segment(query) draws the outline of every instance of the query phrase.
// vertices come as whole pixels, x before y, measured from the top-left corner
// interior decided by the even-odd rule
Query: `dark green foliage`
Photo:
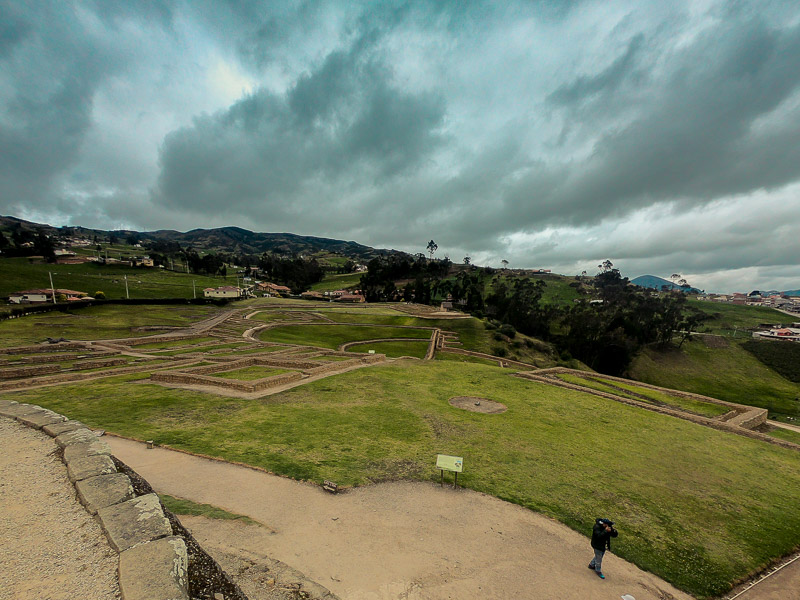
[[[743,348],[752,354],[764,364],[771,368],[790,381],[800,384],[800,344],[787,342],[764,340],[766,341],[750,340],[742,344]]]

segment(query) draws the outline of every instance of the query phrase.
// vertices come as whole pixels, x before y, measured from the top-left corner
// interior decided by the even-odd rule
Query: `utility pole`
[[[126,299],[129,299],[129,293],[128,284],[127,275],[124,275],[125,284],[126,290]]]
[[[52,295],[53,303],[56,304],[56,297],[52,276],[52,272],[48,272],[50,280],[51,286],[51,291]]]

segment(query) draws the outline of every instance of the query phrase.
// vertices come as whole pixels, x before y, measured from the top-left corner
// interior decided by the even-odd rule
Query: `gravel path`
[[[144,444],[110,436],[107,440],[115,455],[146,478],[156,491],[216,506],[248,516],[266,525],[262,527],[198,519],[190,522],[191,531],[206,548],[237,555],[255,565],[267,557],[282,561],[346,600],[443,600],[459,598],[508,599],[610,600],[629,593],[639,600],[687,600],[691,598],[667,583],[612,554],[607,556],[604,565],[608,578],[601,582],[586,566],[592,554],[588,539],[555,521],[487,495],[424,483],[391,483],[358,488],[333,497],[318,487],[219,461],[214,461],[160,448],[147,450]]]
[[[51,437],[0,416],[0,548],[0,600],[73,600],[79,598],[90,598],[94,600],[110,600],[119,598],[117,578],[117,555],[109,546],[99,526],[78,502],[73,485],[68,481],[65,464],[53,454],[57,447]]]

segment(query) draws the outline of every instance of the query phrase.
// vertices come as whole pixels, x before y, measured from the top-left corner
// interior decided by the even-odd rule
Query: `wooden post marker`
[[[457,487],[457,481],[458,473],[463,472],[463,458],[459,457],[439,454],[437,456],[436,467],[441,471],[441,480],[440,484],[443,488],[444,474],[445,471],[450,471],[455,473],[453,488]]]

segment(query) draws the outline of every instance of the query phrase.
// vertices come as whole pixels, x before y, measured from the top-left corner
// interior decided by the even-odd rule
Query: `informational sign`
[[[437,456],[436,467],[443,471],[443,470],[459,473],[463,471],[463,458],[459,457],[439,454]]]

